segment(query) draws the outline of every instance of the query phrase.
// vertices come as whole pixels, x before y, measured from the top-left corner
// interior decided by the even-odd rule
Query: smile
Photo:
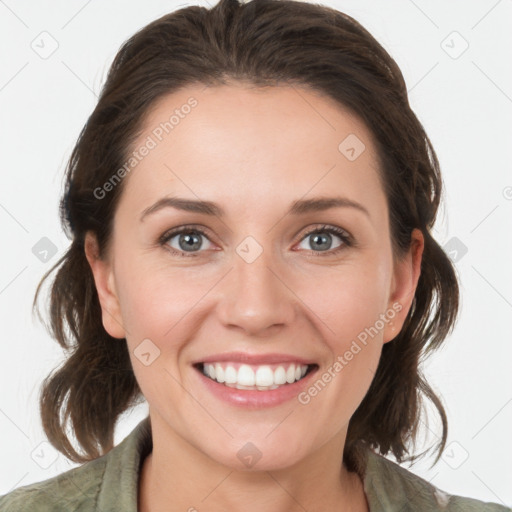
[[[253,390],[264,391],[273,390],[286,385],[292,384],[304,378],[315,365],[311,365],[295,363],[252,365],[233,362],[218,362],[216,363],[202,363],[197,366],[206,377],[225,386],[242,390]]]

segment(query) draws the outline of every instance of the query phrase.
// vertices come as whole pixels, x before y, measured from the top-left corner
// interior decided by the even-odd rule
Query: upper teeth
[[[246,364],[242,364],[237,368],[237,364],[227,363],[203,364],[203,374],[220,383],[224,383],[229,386],[241,389],[274,389],[286,383],[290,384],[304,377],[308,369],[308,365],[291,364],[287,365],[280,365],[273,369],[268,365],[251,366]]]

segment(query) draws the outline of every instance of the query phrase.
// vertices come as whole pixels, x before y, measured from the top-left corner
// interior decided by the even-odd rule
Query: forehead
[[[371,133],[362,121],[331,99],[313,90],[287,85],[262,88],[239,84],[211,87],[195,84],[160,98],[146,115],[140,136],[130,150],[140,153],[136,165],[127,177],[121,203],[128,203],[131,210],[141,212],[150,202],[168,194],[227,202],[233,207],[268,202],[275,204],[309,195],[332,195],[333,189],[354,199],[382,197],[377,156]]]

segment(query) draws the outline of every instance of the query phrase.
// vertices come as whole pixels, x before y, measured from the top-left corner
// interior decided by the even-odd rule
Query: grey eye
[[[189,252],[193,252],[197,251],[202,248],[204,249],[203,244],[203,239],[210,243],[208,239],[202,234],[196,231],[190,231],[179,233],[169,238],[169,245],[173,248],[180,251]],[[173,244],[175,239],[177,239],[177,246]]]
[[[341,246],[343,242],[340,236],[335,234],[322,231],[317,231],[307,235],[301,243],[305,243],[309,240],[309,247],[300,247],[307,250],[325,251]],[[334,247],[332,246],[333,242],[332,240],[333,236],[337,238],[341,241],[338,245]]]

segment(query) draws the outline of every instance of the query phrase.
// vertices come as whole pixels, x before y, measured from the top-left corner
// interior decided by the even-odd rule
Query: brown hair
[[[409,106],[405,81],[396,63],[371,35],[352,17],[325,6],[287,0],[256,0],[240,5],[237,0],[222,0],[211,9],[193,5],[168,14],[146,26],[124,43],[113,62],[95,108],[81,132],[66,169],[66,189],[60,204],[61,223],[72,242],[65,255],[43,276],[34,298],[34,308],[43,281],[59,266],[50,292],[50,331],[62,347],[71,352],[63,364],[45,379],[40,393],[40,411],[44,430],[52,445],[74,462],[84,462],[101,456],[113,447],[113,433],[118,416],[143,399],[131,366],[126,342],[112,338],[103,328],[99,301],[90,267],[84,254],[84,236],[87,231],[95,232],[102,257],[111,238],[113,216],[123,188],[121,183],[100,200],[94,194],[125,162],[146,115],[157,99],[189,84],[224,85],[234,78],[260,86],[287,84],[309,87],[326,95],[361,118],[375,137],[390,214],[389,218],[394,256],[398,257],[410,247],[412,230],[419,227],[425,239],[421,273],[415,296],[403,328],[393,341],[384,345],[378,369],[369,390],[350,421],[344,455],[349,468],[357,468],[360,451],[367,446],[383,454],[391,452],[401,462],[409,452],[408,444],[416,439],[424,396],[434,404],[442,420],[442,437],[436,446],[439,460],[447,438],[447,419],[442,404],[420,372],[422,359],[441,344],[454,325],[458,310],[459,293],[456,275],[451,261],[430,234],[441,198],[442,182],[438,160],[425,130]],[[64,428],[68,420],[84,454],[79,454],[70,443]]]

